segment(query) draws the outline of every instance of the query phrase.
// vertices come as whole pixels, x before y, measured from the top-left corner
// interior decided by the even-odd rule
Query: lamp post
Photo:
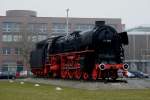
[[[68,16],[69,8],[67,8],[66,11],[67,14],[66,19],[66,30],[67,34],[66,35],[66,39],[67,39],[69,34],[68,29],[69,31],[68,24]]]
[[[147,46],[146,49],[147,47],[147,52],[146,52],[148,55],[149,47],[149,36],[147,31],[146,34],[146,42]],[[148,60],[148,59],[147,58],[147,60]]]
[[[149,36],[147,31],[146,34],[146,45],[147,43],[146,48],[147,48],[146,53],[145,61],[146,61],[145,71],[147,74],[147,66],[148,60],[149,48]]]
[[[133,55],[133,59],[135,62],[136,57],[135,59],[135,47],[136,49],[135,44],[135,35],[133,35],[133,52],[134,50]]]

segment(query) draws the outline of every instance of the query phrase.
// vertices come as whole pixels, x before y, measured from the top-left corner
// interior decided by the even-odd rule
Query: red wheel
[[[67,78],[67,71],[63,70],[61,72],[61,76],[63,79]]]
[[[98,72],[94,67],[92,74],[92,78],[93,80],[97,80],[98,76]]]
[[[88,73],[84,72],[83,74],[83,78],[84,80],[88,80],[89,76]]]
[[[73,79],[74,72],[73,71],[69,71],[68,74],[69,79]]]
[[[82,74],[80,70],[76,70],[75,73],[75,77],[78,81],[80,79]]]

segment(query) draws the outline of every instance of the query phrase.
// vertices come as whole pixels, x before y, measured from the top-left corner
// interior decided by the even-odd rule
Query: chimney
[[[95,21],[95,26],[99,27],[100,26],[105,25],[105,21]]]

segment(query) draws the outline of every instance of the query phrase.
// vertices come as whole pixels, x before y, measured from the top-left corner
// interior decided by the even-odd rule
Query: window
[[[40,33],[46,33],[47,31],[47,27],[48,27],[47,23],[29,23],[28,26],[28,30],[29,32]]]
[[[22,53],[22,49],[20,48],[15,48],[15,53],[16,55],[20,55]]]
[[[37,36],[32,36],[31,38],[33,42],[37,42],[38,39]]]
[[[23,65],[17,65],[17,72],[19,72],[23,71]]]
[[[7,55],[11,54],[11,48],[4,47],[6,48],[2,48],[2,54]]]
[[[42,33],[46,33],[47,31],[47,24],[39,24],[39,32]]]
[[[30,23],[29,25],[28,23],[28,31],[30,32],[34,32],[34,24]]]
[[[66,24],[64,23],[53,23],[52,26],[52,32],[55,33],[67,33],[66,30]],[[68,31],[70,32],[71,25],[69,23],[69,27]]]
[[[20,30],[20,26],[21,24],[20,23],[10,22],[3,22],[2,24],[2,28],[3,32],[19,32]]]
[[[2,24],[2,28],[3,32],[11,32],[12,27],[11,23],[6,23],[6,22]]]
[[[16,67],[16,62],[10,61],[11,62],[7,61],[9,62],[3,62],[2,66],[2,70],[6,72],[9,71],[9,74],[13,74],[17,71],[16,70],[17,65]]]
[[[90,24],[78,24],[75,26],[75,30],[78,31],[82,31],[89,30],[94,28],[94,25]]]
[[[17,42],[21,40],[22,38],[22,36],[20,35],[13,35],[13,41]]]
[[[2,41],[5,42],[11,42],[12,40],[12,35],[2,35]]]
[[[28,41],[36,42],[37,40],[37,36],[28,36]]]
[[[17,61],[17,72],[23,71],[23,66],[24,68],[23,63],[22,61]]]
[[[36,35],[32,36],[29,36],[28,39],[30,41],[35,42],[44,40],[48,37],[45,35]]]
[[[48,37],[44,35],[38,35],[38,41],[41,41],[46,39]]]
[[[4,64],[2,66],[2,70],[3,72],[7,72],[8,70],[8,65]]]
[[[20,35],[2,35],[2,41],[5,42],[10,42],[14,41],[17,42],[21,40],[22,38],[22,36]]]

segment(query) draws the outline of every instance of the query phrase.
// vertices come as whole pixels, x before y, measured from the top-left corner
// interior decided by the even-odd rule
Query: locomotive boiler
[[[31,52],[30,62],[31,66],[31,70],[36,76],[47,77],[57,77],[65,79],[77,79],[77,80],[81,79],[86,80],[91,79],[95,80],[100,79],[111,79],[115,80],[117,78],[122,76],[126,76],[126,73],[129,66],[127,66],[129,65],[124,63],[124,51],[123,46],[128,44],[128,39],[127,32],[116,33],[118,32],[112,27],[107,25],[106,26],[104,21],[96,21],[95,26],[92,30],[85,31],[81,32],[80,31],[76,31],[70,34],[66,37],[67,36],[60,36],[52,38],[47,39],[36,44],[36,49]]]

